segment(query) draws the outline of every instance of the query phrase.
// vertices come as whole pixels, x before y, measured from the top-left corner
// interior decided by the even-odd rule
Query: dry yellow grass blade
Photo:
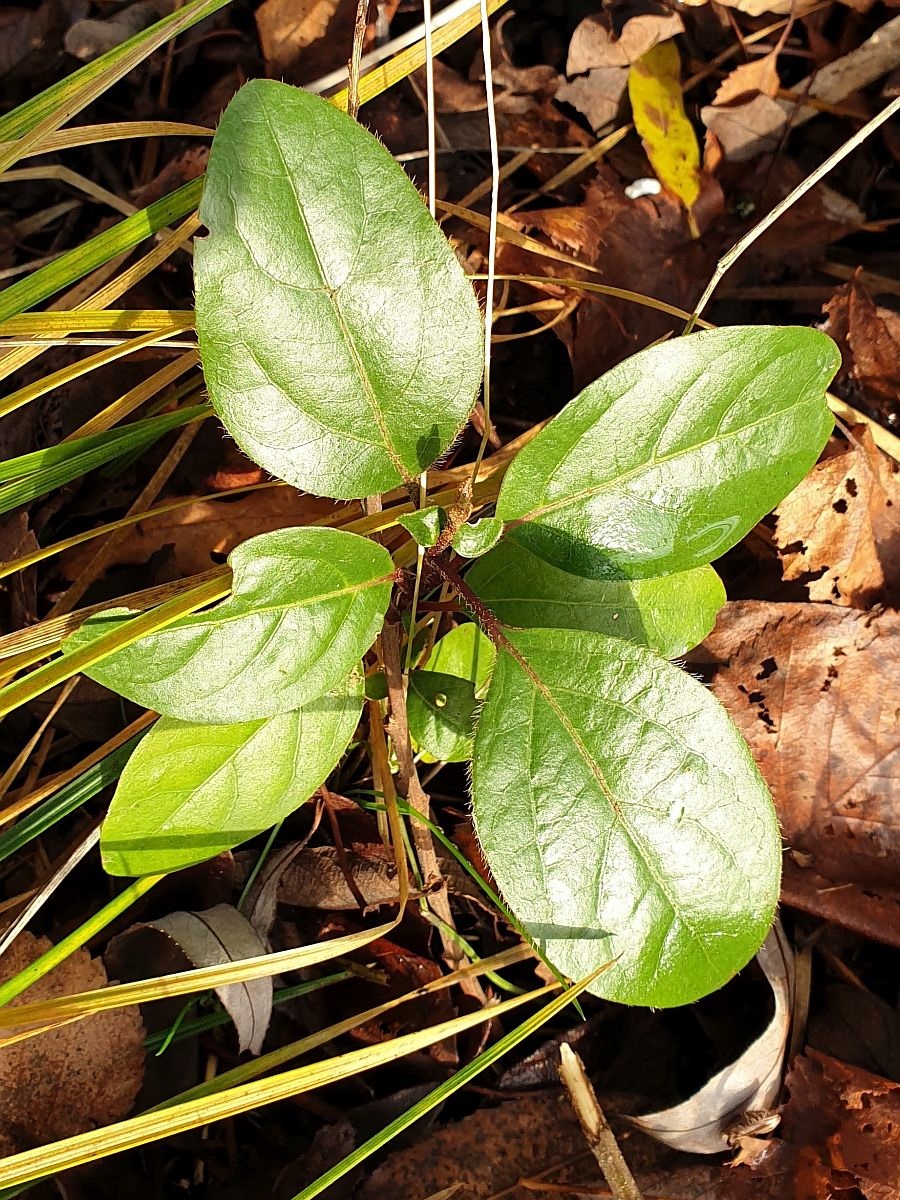
[[[50,374],[13,392],[0,403],[0,416],[5,416],[35,399],[90,372],[146,347],[162,342],[191,326],[182,320],[172,322],[168,325],[106,349]]]
[[[451,973],[431,981],[405,994],[363,1011],[305,1037],[231,1069],[154,1107],[158,1109],[167,1108],[174,1104],[197,1099],[249,1081],[304,1054],[325,1045],[355,1028],[377,1019],[405,1003],[454,986],[464,980],[501,970],[506,967],[537,956],[535,951],[528,945],[522,943],[486,959],[476,960]]]
[[[63,310],[68,302],[76,310],[102,309],[111,304],[154,270],[190,239],[200,224],[197,214],[193,214],[166,235],[149,251],[129,267],[94,291],[89,280],[83,280],[51,305],[50,311],[57,312]],[[4,352],[0,344],[0,381],[41,355],[46,347],[34,346]],[[106,264],[100,271],[107,272],[111,264]]]
[[[86,195],[91,199],[107,206],[124,216],[128,216],[137,211],[137,206],[71,169],[61,165],[55,164],[44,167],[37,167],[12,170],[0,175],[0,182],[9,183],[45,180],[64,183]]]
[[[151,138],[173,136],[212,137],[214,130],[198,125],[179,122],[147,120],[85,125],[59,131],[44,136],[39,147],[32,148],[19,157],[24,158],[82,146],[135,138]],[[15,143],[0,143],[0,154]]]
[[[199,355],[192,350],[181,355],[127,392],[63,440],[69,441],[106,431],[124,419],[177,380],[199,363]],[[169,399],[179,403],[185,396],[176,394]]]
[[[41,1034],[43,1026],[65,1021],[80,1020],[102,1011],[218,988],[228,984],[269,977],[284,971],[310,967],[362,949],[372,941],[387,935],[396,927],[396,919],[361,932],[342,936],[329,941],[270,954],[133,982],[0,1010],[0,1030],[13,1030],[12,1034],[0,1033],[0,1046]]]
[[[0,638],[0,670],[7,674],[13,673],[57,651],[63,639],[80,626],[88,617],[108,609],[115,604],[139,612],[153,607],[213,580],[230,581],[230,569],[223,564],[206,572],[131,593],[111,601],[100,602],[10,633]],[[137,515],[129,523],[143,519]],[[121,526],[122,522],[112,523]]]
[[[67,311],[26,312],[10,318],[0,325],[0,337],[16,337],[24,335],[46,335],[50,337],[76,333],[111,332],[147,332],[162,329],[175,322],[183,322],[183,328],[189,328],[193,325],[194,313],[178,310],[117,310],[111,309],[81,310]]]
[[[271,1078],[247,1083],[219,1095],[206,1096],[60,1141],[54,1144],[12,1156],[0,1162],[0,1185],[14,1186],[200,1126],[235,1116],[250,1109],[286,1099],[384,1065],[503,1015],[558,989],[555,983],[504,1002],[374,1046],[365,1047],[321,1062],[299,1067]]]
[[[146,613],[137,616],[96,639],[90,644],[72,651],[63,658],[54,661],[0,690],[0,717],[5,715],[114,652],[170,624],[182,616],[224,597],[230,590],[230,578],[216,577]]]
[[[371,69],[358,82],[359,103],[363,104],[375,98],[425,65],[428,55],[425,37],[418,42],[397,54],[387,62]],[[436,55],[445,51],[463,36],[481,24],[481,6],[478,0],[473,0],[472,7],[445,25],[433,31],[430,38],[432,54]],[[330,97],[330,102],[340,109],[347,111],[348,89],[344,88]],[[502,7],[508,0],[487,0],[487,11],[490,16]]]
[[[157,719],[155,713],[145,713],[103,745],[99,747],[75,765],[60,773],[25,795],[16,797],[4,810],[0,811],[0,825],[5,824],[52,796],[127,742],[138,733],[149,727]]]
[[[514,275],[496,274],[495,279],[532,283],[545,286],[558,286],[582,290],[632,302],[678,318],[685,318],[689,316],[686,311],[668,303],[636,292],[607,285],[565,277],[519,274]],[[696,324],[704,328],[714,328],[710,323],[698,319]],[[483,279],[483,275],[476,275],[472,278]]]

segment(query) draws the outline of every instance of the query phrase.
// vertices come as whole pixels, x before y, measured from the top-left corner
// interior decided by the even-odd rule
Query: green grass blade
[[[13,480],[0,487],[0,516],[122,455],[138,450],[144,450],[169,431],[213,414],[208,405],[199,405],[135,422],[127,426],[55,446],[0,463],[0,480]]]
[[[106,787],[118,779],[126,763],[144,734],[141,732],[86,770],[81,775],[37,807],[27,816],[0,835],[0,862],[4,861],[90,800]]]
[[[100,462],[116,456],[124,451],[142,447],[150,437],[178,426],[193,418],[208,414],[211,410],[206,404],[145,418],[127,425],[83,437],[61,442],[49,447],[0,462],[0,483],[15,480],[86,455],[95,449],[109,448],[109,453]]]
[[[402,1114],[382,1130],[348,1155],[313,1183],[295,1196],[292,1200],[313,1200],[343,1176],[457,1091],[536,1031],[576,998],[606,967],[602,967],[554,998],[533,1016],[528,1018]]]
[[[0,171],[4,171],[25,152],[27,144],[36,135],[54,130],[74,116],[146,58],[150,54],[175,36],[223,7],[230,0],[191,0],[185,5],[22,104],[0,119],[0,142],[13,143],[0,150]]]
[[[0,986],[0,1007],[4,1006],[21,994],[101,932],[136,901],[163,879],[164,875],[144,876],[133,882],[117,896],[64,939],[57,943],[17,974]]]
[[[202,177],[188,183],[160,200],[126,218],[104,232],[65,253],[0,293],[0,322],[31,308],[75,282],[120,254],[131,250],[152,235],[195,209],[199,203],[203,186]]]

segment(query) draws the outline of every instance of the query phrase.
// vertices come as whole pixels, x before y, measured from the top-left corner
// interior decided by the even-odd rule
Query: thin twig
[[[406,708],[405,682],[401,670],[400,639],[400,624],[389,620],[385,625],[380,641],[390,709],[389,730],[398,766],[398,793],[418,812],[430,820],[430,804],[419,780],[411,748]],[[426,886],[435,881],[443,885],[443,879],[430,831],[421,822],[412,822],[411,833],[413,843]],[[450,930],[455,930],[446,885],[429,892],[428,901],[435,913]],[[439,926],[445,959],[455,971],[463,964],[463,960],[456,942]],[[464,990],[484,1005],[486,997],[476,978],[461,983]]]
[[[348,89],[347,112],[354,120],[358,115],[360,105],[359,96],[359,84],[361,69],[362,52],[366,32],[369,0],[358,0],[354,29],[351,56],[348,63]]]
[[[491,417],[491,340],[494,300],[493,296],[499,205],[499,176],[500,172],[497,128],[493,82],[490,32],[486,0],[480,0],[482,41],[491,169],[491,197],[489,223],[487,276],[486,283],[483,394],[484,430],[473,467],[471,479],[474,486],[489,440],[492,426]]]
[[[750,246],[788,210],[794,203],[815,186],[818,182],[883,124],[900,111],[900,96],[898,96],[879,113],[860,129],[795,188],[748,232],[732,246],[720,260],[689,321],[684,332],[689,333],[706,306],[724,276]]]
[[[642,1200],[641,1192],[623,1156],[613,1133],[604,1115],[580,1058],[567,1042],[560,1045],[560,1076],[567,1089],[586,1138],[615,1200]]]

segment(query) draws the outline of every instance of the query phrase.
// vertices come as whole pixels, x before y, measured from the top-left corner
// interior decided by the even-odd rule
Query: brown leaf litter
[[[76,1024],[69,1024],[0,1048],[0,1154],[5,1156],[119,1121],[129,1113],[142,1083],[144,1066],[143,1027],[137,1007],[131,1007],[99,1013]],[[103,964],[81,948],[10,1003],[12,1007],[103,987],[108,983]],[[51,948],[49,940],[22,932],[0,959],[0,982],[7,982]]]
[[[783,1111],[780,1137],[771,1140],[753,1167],[739,1166],[733,1173],[733,1200],[819,1200],[846,1196],[861,1200],[900,1200],[900,1085],[812,1050],[796,1059],[785,1081],[790,1097]]]
[[[877,449],[866,426],[853,430],[851,444],[832,444],[827,454],[775,511],[777,522],[774,537],[782,561],[785,580],[804,580],[811,600],[861,608],[871,607],[876,602],[896,605],[900,597],[900,475],[895,465]]]
[[[714,664],[713,690],[737,723],[773,793],[792,864],[836,885],[851,885],[886,896],[884,916],[896,914],[897,863],[900,852],[898,781],[900,777],[900,616],[892,612],[864,612],[823,604],[782,604],[740,600],[726,605],[714,630],[693,659]],[[888,926],[880,936],[892,936]]]
[[[876,305],[867,289],[858,279],[853,279],[839,288],[825,306],[826,320],[822,327],[840,346],[843,361],[837,377],[837,386],[843,385],[846,399],[859,407],[865,407],[889,427],[896,427],[900,421],[900,314]]]

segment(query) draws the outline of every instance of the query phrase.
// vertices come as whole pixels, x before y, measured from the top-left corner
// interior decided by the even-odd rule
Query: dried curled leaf
[[[158,920],[134,926],[110,942],[108,956],[131,977],[137,971],[145,977],[152,973],[165,974],[185,969],[185,959],[195,967],[209,967],[264,955],[267,949],[250,922],[232,905],[221,904],[202,912],[176,912]],[[273,981],[267,977],[222,986],[216,989],[218,997],[235,1024],[240,1051],[260,1052],[271,1016]]]
[[[736,1060],[720,1071],[689,1099],[673,1107],[635,1119],[635,1124],[664,1143],[685,1152],[699,1154],[717,1154],[729,1149],[728,1132],[742,1114],[769,1110],[777,1099],[793,1004],[794,978],[793,952],[779,924],[776,923],[756,957],[771,986],[775,997],[775,1010],[767,1027]]]

